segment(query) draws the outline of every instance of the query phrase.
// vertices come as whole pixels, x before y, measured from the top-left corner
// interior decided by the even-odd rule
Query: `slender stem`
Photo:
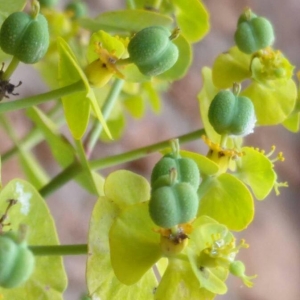
[[[85,86],[83,82],[79,81],[75,83],[52,91],[37,95],[29,97],[14,101],[2,103],[0,105],[0,114],[6,112],[13,111],[26,108],[46,102],[55,99],[80,91],[84,90]]]
[[[170,146],[170,139],[164,141],[134,150],[117,155],[101,159],[94,160],[90,162],[90,166],[93,170],[102,169],[114,166],[123,163],[130,161],[136,160],[144,157],[150,154],[158,151]],[[204,129],[201,129],[178,137],[180,143],[186,143],[197,139],[204,135],[205,133]]]
[[[115,79],[115,80],[105,101],[101,109],[104,120],[107,120],[115,104],[122,89],[124,82],[124,80],[120,79]],[[98,140],[101,133],[102,133],[103,127],[101,123],[97,120],[97,121],[94,125],[84,144],[85,144],[85,150],[87,158],[89,158]]]
[[[136,160],[144,157],[150,154],[158,151],[170,146],[170,138],[168,140],[137,149],[117,155],[105,158],[92,161],[89,164],[92,170],[98,170],[103,169],[121,164],[127,162]],[[51,180],[46,186],[39,190],[40,194],[44,197],[48,196],[62,186],[68,181],[72,179],[81,173],[82,169],[81,165],[77,161],[68,167]],[[186,143],[198,139],[205,134],[204,128],[178,137],[180,143]]]
[[[17,67],[20,61],[19,61],[14,55],[9,65],[3,75],[2,80],[9,80],[11,76]]]
[[[82,166],[76,161],[75,162],[71,164],[60,173],[56,176],[47,184],[39,190],[39,192],[43,198],[48,196],[58,189],[66,183],[78,175],[79,175],[82,170]]]
[[[29,248],[33,253],[36,256],[56,256],[77,255],[87,255],[88,253],[88,248],[87,244],[76,244],[74,245],[59,245],[39,246],[29,246]]]
[[[221,137],[220,145],[222,148],[226,148],[226,144],[228,136],[227,134],[222,134]]]

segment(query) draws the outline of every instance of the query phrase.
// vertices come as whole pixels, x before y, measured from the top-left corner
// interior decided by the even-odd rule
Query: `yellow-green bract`
[[[49,40],[48,23],[44,16],[40,14],[34,17],[24,12],[15,12],[6,19],[2,25],[0,32],[0,45],[2,50],[6,53],[15,56],[19,60],[25,63],[30,64],[36,63],[38,61],[45,55],[49,45]]]

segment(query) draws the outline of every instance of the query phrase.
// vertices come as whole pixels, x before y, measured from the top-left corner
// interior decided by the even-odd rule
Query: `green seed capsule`
[[[26,242],[19,243],[14,236],[10,233],[6,233],[0,236],[0,286],[6,288],[12,288],[17,287],[24,283],[28,279],[32,273],[34,268],[35,261],[34,257],[32,253],[27,247]]]
[[[49,45],[49,34],[47,21],[43,15],[39,14],[35,17],[23,12],[15,12],[6,19],[2,25],[0,32],[0,45],[2,50],[6,53],[14,56],[21,61],[28,64],[33,64],[40,60],[45,54]]]
[[[209,120],[215,131],[220,134],[239,135],[246,135],[252,132],[256,121],[255,112],[254,107],[252,102],[249,98],[242,96],[238,96],[234,95],[231,91],[224,91],[219,92],[214,98],[209,108],[208,114]]]
[[[273,44],[275,38],[273,28],[271,23],[266,19],[262,17],[258,17],[250,11],[248,9],[239,19],[236,32],[234,37],[236,44],[241,51],[248,54],[251,54],[259,50],[267,47]]]
[[[138,32],[130,41],[128,47],[128,51],[130,56],[130,60],[139,68],[140,72],[146,75],[151,76],[155,76],[160,74],[166,71],[172,67],[176,62],[178,58],[178,49],[176,45],[172,43],[171,38],[170,40],[171,35],[168,29],[160,26],[153,26],[144,29]]]
[[[153,192],[149,204],[149,212],[152,219],[154,223],[161,227],[166,228],[170,228],[175,226],[179,224],[186,223],[190,221],[196,217],[198,208],[199,202],[197,194],[195,190],[190,184],[186,183],[178,183],[171,186],[164,186],[157,189]]]
[[[72,18],[75,19],[82,17],[86,15],[87,15],[87,7],[85,3],[81,1],[77,0],[77,1],[70,2],[66,7],[65,10],[71,12],[72,14]]]
[[[169,174],[171,169],[175,169],[177,173],[176,180],[179,182],[185,182],[191,184],[192,187],[197,190],[199,186],[200,182],[200,175],[198,167],[194,160],[187,158],[176,157],[168,154],[163,157],[159,161],[154,167],[151,176],[151,185],[153,190],[164,185],[170,185],[170,178]]]

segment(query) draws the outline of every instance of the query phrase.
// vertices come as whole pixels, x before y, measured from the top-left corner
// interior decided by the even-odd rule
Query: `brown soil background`
[[[240,251],[239,258],[245,261],[247,266],[247,275],[258,274],[254,287],[250,289],[243,287],[240,280],[230,276],[228,281],[229,293],[216,299],[237,300],[300,300],[300,208],[299,199],[300,187],[299,149],[300,141],[299,134],[292,134],[281,127],[271,128],[257,128],[257,131],[246,140],[247,144],[268,150],[274,143],[279,151],[283,151],[286,158],[285,163],[278,163],[276,169],[279,175],[279,181],[288,181],[289,189],[281,189],[281,195],[277,198],[273,192],[264,202],[256,202],[256,215],[254,221],[245,232],[238,234],[238,238],[245,238],[250,245],[249,249]],[[164,96],[163,110],[159,116],[149,111],[143,120],[134,120],[129,117],[126,133],[117,144],[100,144],[95,152],[95,157],[102,157],[119,153],[183,134],[201,127],[197,97],[202,84],[200,73],[202,66],[211,66],[215,57],[221,52],[227,50],[233,43],[233,36],[238,16],[246,6],[251,7],[257,14],[266,16],[274,25],[276,33],[275,47],[282,50],[299,71],[300,65],[300,23],[299,19],[300,1],[296,0],[205,0],[204,2],[211,14],[211,31],[201,42],[194,47],[194,63],[186,78],[173,84],[170,91]],[[56,221],[60,239],[65,244],[86,242],[89,218],[96,199],[72,182],[52,195],[47,201]],[[69,286],[65,294],[65,300],[76,300],[85,290],[85,256],[64,258],[69,278]],[[18,89],[22,96],[36,94],[47,90],[35,71],[28,66],[22,64],[12,79],[12,83],[22,79],[24,84]],[[149,178],[151,170],[159,155],[152,155],[146,158],[121,167],[132,170]],[[90,1],[88,3],[91,15],[95,16],[104,11],[123,8],[123,1]],[[35,150],[35,154],[51,175],[58,173],[47,145],[41,144]],[[2,165],[2,178],[3,184],[16,177],[24,177],[16,158]],[[8,114],[20,136],[30,129],[31,123],[24,118],[21,112]],[[4,153],[12,145],[0,127],[0,152]],[[205,153],[207,147],[200,141],[182,146],[186,149]],[[105,174],[112,170],[105,170]]]

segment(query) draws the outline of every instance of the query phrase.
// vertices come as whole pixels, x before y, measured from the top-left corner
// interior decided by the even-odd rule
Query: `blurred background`
[[[229,290],[228,295],[215,297],[216,299],[233,300],[300,300],[300,204],[299,200],[300,188],[300,150],[300,134],[293,134],[279,126],[275,128],[258,128],[246,141],[247,145],[263,148],[268,152],[272,145],[276,145],[278,151],[283,151],[286,159],[284,163],[278,162],[276,168],[280,181],[287,181],[290,188],[282,188],[280,196],[276,196],[274,192],[263,202],[256,202],[256,213],[254,221],[238,238],[245,238],[250,245],[249,249],[241,250],[238,257],[246,263],[248,275],[259,274],[252,289],[245,288],[239,279],[229,276],[228,282]],[[125,133],[119,142],[107,144],[101,143],[94,152],[97,158],[120,153],[184,134],[202,127],[198,106],[197,95],[202,86],[201,69],[205,66],[211,66],[216,56],[233,45],[233,37],[238,17],[247,5],[259,15],[265,16],[273,23],[276,35],[275,47],[281,50],[296,67],[297,72],[300,68],[300,23],[299,19],[300,1],[296,0],[247,0],[203,0],[210,13],[211,31],[200,43],[194,46],[194,64],[185,78],[172,84],[171,89],[164,95],[163,108],[159,116],[149,110],[143,120],[135,120],[128,116]],[[84,191],[75,182],[71,182],[50,196],[47,202],[55,218],[60,239],[65,244],[86,243],[90,215],[96,199]],[[64,261],[69,277],[69,286],[65,294],[65,300],[77,300],[85,290],[85,256],[66,257]],[[12,83],[23,79],[23,85],[17,89],[22,96],[37,94],[48,90],[36,71],[29,66],[22,64],[12,77]],[[149,178],[152,167],[160,157],[157,153],[146,158],[119,167],[134,171]],[[104,11],[123,8],[125,4],[120,0],[91,0],[87,2],[91,16],[95,16]],[[42,143],[35,150],[35,154],[52,176],[59,171],[53,163],[51,154],[46,144]],[[16,159],[11,159],[2,166],[2,180],[4,186],[11,178],[24,177]],[[22,136],[32,127],[21,111],[9,115],[19,135]],[[206,154],[207,148],[200,140],[182,146],[182,148]],[[0,153],[3,153],[13,145],[0,127]],[[107,169],[103,174],[108,174],[113,169]],[[65,0],[58,3],[63,8]]]

